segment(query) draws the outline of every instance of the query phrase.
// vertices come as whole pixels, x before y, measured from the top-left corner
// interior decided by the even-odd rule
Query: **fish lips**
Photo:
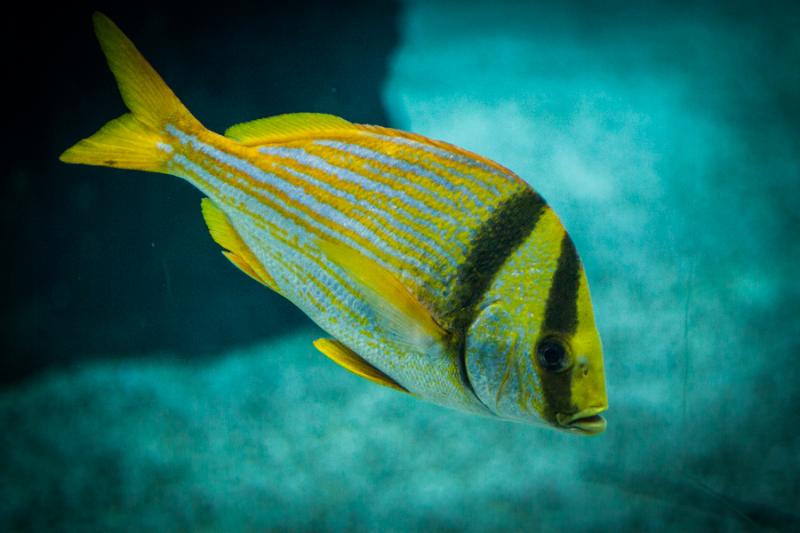
[[[604,432],[607,426],[606,420],[599,414],[608,408],[605,406],[587,408],[575,413],[569,414],[556,413],[556,419],[560,428],[570,431],[586,435],[596,435]]]

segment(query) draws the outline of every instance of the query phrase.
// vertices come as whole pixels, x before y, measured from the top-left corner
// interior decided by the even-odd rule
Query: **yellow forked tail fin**
[[[131,112],[110,121],[91,137],[82,140],[61,154],[60,158],[63,162],[165,172],[164,164],[172,150],[162,142],[163,130],[167,122],[186,127],[200,127],[200,123],[195,119],[121,30],[107,16],[96,12],[93,17],[95,33],[111,70],[115,77],[123,100]]]

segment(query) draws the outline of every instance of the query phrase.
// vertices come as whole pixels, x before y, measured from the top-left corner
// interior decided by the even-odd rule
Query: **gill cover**
[[[543,422],[540,413],[540,392],[541,386],[538,375],[526,350],[522,332],[508,326],[513,323],[510,313],[506,312],[501,303],[494,303],[482,309],[468,330],[465,349],[466,353],[465,360],[468,377],[474,391],[482,403],[498,416],[505,419],[534,423]]]

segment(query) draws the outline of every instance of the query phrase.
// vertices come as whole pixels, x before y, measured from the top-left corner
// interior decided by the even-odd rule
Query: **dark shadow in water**
[[[704,482],[685,472],[676,471],[674,476],[653,472],[621,472],[598,465],[584,471],[581,478],[590,483],[613,487],[631,494],[648,497],[668,504],[686,507],[721,517],[731,516],[737,519],[743,527],[753,531],[758,531],[764,528],[783,531],[800,531],[800,515],[765,504],[734,498],[717,491]]]
[[[397,7],[394,2],[243,2],[235,0],[219,4],[172,5],[159,2],[70,4],[70,8],[36,8],[7,19],[1,45],[11,52],[14,78],[6,108],[12,121],[5,123],[6,167],[0,197],[6,230],[4,248],[12,257],[3,261],[2,367],[0,383],[14,383],[49,366],[73,363],[88,355],[106,357],[166,350],[191,358],[273,335],[308,322],[290,303],[248,279],[228,264],[209,237],[200,214],[200,194],[181,180],[160,175],[59,164],[58,153],[125,111],[91,30],[91,12],[101,9],[119,24],[198,118],[217,132],[234,123],[286,112],[315,111],[338,114],[359,122],[385,124],[387,120],[379,97],[389,56],[397,41]]]

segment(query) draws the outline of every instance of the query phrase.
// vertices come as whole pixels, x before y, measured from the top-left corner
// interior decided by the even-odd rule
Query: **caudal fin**
[[[60,160],[67,163],[94,165],[161,172],[165,172],[164,164],[170,155],[170,148],[163,144],[164,125],[168,122],[185,127],[201,126],[122,31],[107,17],[100,13],[94,13],[93,18],[95,32],[103,52],[116,79],[122,98],[130,112],[110,121],[91,137],[82,140],[61,154]]]

